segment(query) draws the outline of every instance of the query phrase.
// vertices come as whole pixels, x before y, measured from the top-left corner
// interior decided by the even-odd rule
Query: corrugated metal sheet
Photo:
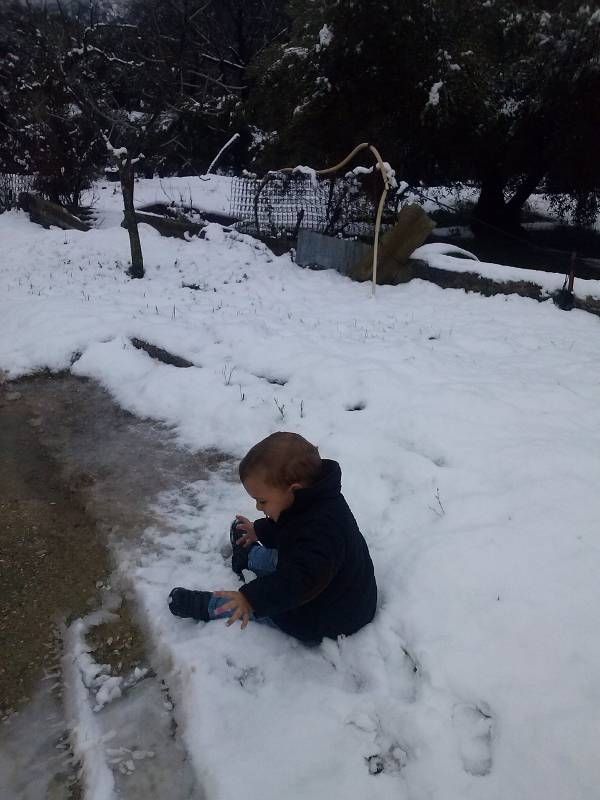
[[[348,275],[352,268],[366,256],[372,255],[372,247],[360,241],[327,236],[313,231],[301,229],[298,234],[296,258],[296,263],[301,266],[315,267],[323,269],[334,269],[344,275]]]

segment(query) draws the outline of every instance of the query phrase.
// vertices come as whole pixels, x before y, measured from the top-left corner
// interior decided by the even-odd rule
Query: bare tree
[[[182,118],[211,115],[220,96],[236,89],[226,83],[224,77],[213,69],[194,69],[194,41],[186,33],[191,14],[185,3],[175,7],[182,12],[179,37],[163,34],[161,26],[161,16],[169,5],[173,13],[173,5],[158,0],[146,6],[144,21],[113,20],[109,22],[93,20],[86,27],[77,29],[77,36],[62,56],[61,64],[65,84],[74,104],[97,125],[118,168],[123,198],[125,224],[129,233],[131,248],[131,276],[140,279],[144,274],[143,259],[134,207],[134,181],[136,166],[159,151],[180,146],[178,126]]]

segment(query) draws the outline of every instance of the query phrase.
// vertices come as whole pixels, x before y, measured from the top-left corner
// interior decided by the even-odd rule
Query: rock
[[[195,366],[192,362],[180,356],[172,354],[165,350],[143,340],[133,337],[131,340],[132,345],[137,349],[144,351],[153,358],[165,364],[181,368],[187,368]]]
[[[29,192],[24,192],[20,194],[18,199],[19,207],[29,213],[31,221],[39,224],[46,228],[55,226],[65,230],[73,229],[85,232],[90,230],[90,226],[71,213],[61,205],[51,202]]]

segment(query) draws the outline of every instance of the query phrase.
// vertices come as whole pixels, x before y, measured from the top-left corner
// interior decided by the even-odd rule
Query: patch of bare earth
[[[30,414],[19,393],[0,385],[0,586],[0,654],[0,714],[4,717],[27,701],[45,670],[50,670],[54,664],[57,623],[88,613],[99,602],[94,587],[105,578],[110,568],[107,550],[97,529],[72,487],[62,481],[57,463],[39,441],[37,433],[37,419]]]

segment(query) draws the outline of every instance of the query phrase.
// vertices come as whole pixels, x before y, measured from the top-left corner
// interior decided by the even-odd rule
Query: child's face
[[[291,506],[294,501],[294,489],[301,488],[301,484],[297,483],[285,488],[273,486],[268,483],[259,475],[251,475],[246,478],[243,484],[248,494],[255,499],[257,510],[261,511],[269,518],[276,522],[282,512]]]

